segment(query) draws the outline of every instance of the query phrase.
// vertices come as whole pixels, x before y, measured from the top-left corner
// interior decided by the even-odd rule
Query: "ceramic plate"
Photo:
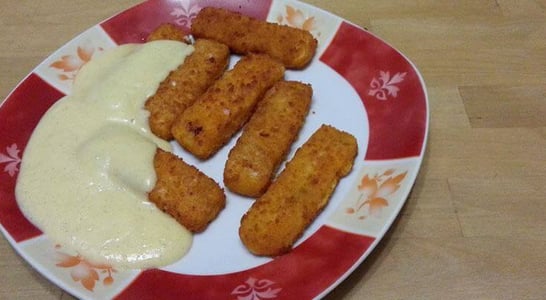
[[[341,18],[307,4],[291,0],[233,1],[211,0],[149,0],[129,9],[87,30],[62,47],[34,69],[9,95],[0,108],[0,229],[19,254],[48,279],[78,298],[161,299],[175,298],[194,299],[298,299],[319,298],[327,294],[362,262],[379,242],[401,209],[415,180],[423,157],[428,130],[429,110],[424,82],[414,65],[399,52],[367,31]],[[22,155],[31,133],[41,117],[54,102],[70,92],[73,80],[81,66],[103,51],[125,43],[141,43],[150,31],[161,23],[170,22],[187,29],[200,9],[206,6],[224,7],[256,18],[309,30],[319,42],[317,54],[310,66],[301,71],[287,71],[286,78],[311,83],[314,89],[313,103],[305,124],[289,156],[322,124],[329,124],[352,134],[358,139],[359,151],[353,171],[340,182],[327,207],[298,241],[292,252],[274,259],[253,257],[242,245],[237,234],[240,219],[253,201],[227,192],[227,207],[204,233],[196,235],[190,252],[178,262],[161,269],[123,271],[107,266],[90,264],[78,255],[50,242],[46,236],[26,219],[17,207],[14,190]],[[210,160],[201,163],[174,143],[175,152],[220,183],[227,153],[234,144],[235,138]]]

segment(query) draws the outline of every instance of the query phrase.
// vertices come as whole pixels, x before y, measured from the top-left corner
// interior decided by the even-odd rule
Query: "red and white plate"
[[[232,1],[216,0],[149,0],[131,8],[87,30],[69,42],[42,62],[12,91],[0,108],[0,229],[19,254],[48,279],[78,298],[161,299],[175,298],[194,299],[298,299],[319,298],[325,295],[354,270],[376,246],[397,216],[413,185],[423,158],[429,124],[429,110],[424,82],[416,67],[398,51],[362,28],[318,8],[294,0]],[[43,114],[56,101],[70,92],[73,80],[80,67],[100,52],[124,43],[142,43],[149,32],[161,23],[170,22],[187,29],[200,9],[206,6],[224,7],[260,19],[307,29],[319,40],[318,52],[311,65],[302,71],[287,71],[286,78],[311,83],[314,90],[313,104],[303,129],[289,156],[324,122],[352,134],[358,139],[359,151],[353,171],[341,181],[325,211],[319,216],[290,253],[276,258],[257,258],[247,252],[237,234],[240,219],[253,201],[227,192],[227,207],[204,233],[196,235],[190,252],[178,262],[161,269],[122,271],[109,266],[89,264],[85,259],[54,244],[24,217],[17,206],[14,191],[21,159],[30,135]],[[236,138],[209,161],[200,162],[175,144],[175,152],[220,183],[227,153],[234,144]]]

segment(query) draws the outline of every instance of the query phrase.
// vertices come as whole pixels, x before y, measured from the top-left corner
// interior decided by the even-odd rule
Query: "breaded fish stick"
[[[309,111],[312,95],[312,89],[310,85],[292,81],[280,81],[275,84],[266,94],[249,121],[245,126],[242,134],[234,147],[230,152],[224,170],[224,183],[231,191],[246,196],[257,197],[262,195],[269,185],[278,167],[285,157],[300,130]]]
[[[177,116],[193,103],[217,79],[221,76],[228,64],[230,55],[228,47],[223,44],[214,41],[202,39],[198,39],[194,45],[194,52],[189,56],[185,60],[177,69],[171,72],[168,76],[160,85],[155,94],[146,101],[145,108],[150,112],[149,123],[151,131],[156,135],[166,140],[172,140],[171,128]],[[152,33],[150,37],[159,38],[178,38],[174,29],[165,25]]]
[[[158,149],[154,158],[154,167],[156,174],[157,180],[155,185],[148,197],[151,202],[155,203],[157,207],[173,217],[182,225],[192,232],[201,232],[207,227],[209,223],[215,219],[219,213],[225,206],[225,195],[223,189],[212,179],[208,177],[193,166],[187,164],[176,156],[174,154]]]
[[[251,253],[261,256],[275,256],[280,255],[290,250],[295,242],[326,205],[339,180],[351,171],[357,151],[357,144],[354,136],[323,124],[296,153],[293,158],[279,176],[271,185],[264,195],[257,200],[242,218],[239,233],[241,239],[243,243]]]
[[[185,34],[180,28],[173,24],[168,23],[164,23],[157,27],[154,31],[149,34],[147,38],[147,42],[159,40],[173,40],[183,42],[185,38]]]
[[[218,80],[191,106],[184,111],[176,120],[172,128],[172,134],[180,145],[200,159],[207,159],[219,150],[244,124],[249,118],[254,110],[257,103],[271,86],[284,77],[284,66],[265,55],[252,55],[242,57],[232,70],[228,71]]]
[[[264,53],[282,62],[286,68],[297,69],[303,68],[310,62],[316,51],[317,46],[317,42],[309,31],[259,20],[220,8],[207,7],[202,9],[192,23],[191,32],[194,37],[213,39],[228,45],[232,51],[239,54],[258,53]]]

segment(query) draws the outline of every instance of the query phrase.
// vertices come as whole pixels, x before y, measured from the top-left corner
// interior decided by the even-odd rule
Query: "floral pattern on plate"
[[[49,67],[56,69],[58,73],[59,80],[64,81],[73,81],[81,67],[91,60],[95,52],[100,52],[104,50],[102,47],[96,48],[93,46],[88,44],[86,45],[77,46],[76,53],[72,54],[67,54],[62,56],[57,60],[51,63]]]
[[[395,169],[389,169],[383,172],[371,175],[370,174],[366,174],[362,177],[361,182],[357,187],[360,195],[352,207],[347,208],[346,213],[350,215],[356,215],[359,219],[363,220],[369,217],[380,217],[383,208],[389,206],[389,202],[393,202],[388,198],[400,188],[402,182],[406,177],[407,171],[397,174]]]
[[[107,299],[112,298],[133,280],[138,273],[137,271],[125,271],[115,270],[109,266],[90,263],[71,250],[53,243],[43,235],[18,244],[21,248],[23,256],[37,269],[41,271],[46,270],[51,276],[52,280],[78,298],[83,299]]]
[[[100,26],[94,26],[83,33],[59,49],[38,66],[34,72],[44,79],[51,85],[63,93],[68,94],[72,88],[72,83],[78,72],[81,67],[92,58],[98,55],[106,49],[109,49],[115,46],[115,44]]]
[[[111,266],[103,264],[95,264],[90,262],[77,253],[69,254],[63,250],[61,245],[55,245],[56,255],[55,254],[57,263],[55,264],[57,267],[69,269],[72,280],[76,282],[80,282],[83,287],[89,291],[93,292],[97,282],[101,282],[105,287],[113,284],[115,280],[113,275],[118,271]]]
[[[237,300],[253,300],[270,299],[274,299],[278,297],[280,292],[283,288],[275,288],[276,283],[270,280],[264,279],[259,280],[255,278],[251,277],[245,281],[245,283],[238,286],[233,290],[231,294],[237,296]]]
[[[20,150],[15,143],[5,148],[5,153],[0,152],[0,165],[5,164],[3,171],[7,173],[9,176],[14,177],[18,171],[21,160],[20,154]]]
[[[397,98],[399,90],[401,89],[397,86],[404,81],[407,72],[399,72],[395,74],[391,77],[390,71],[380,71],[378,78],[374,77],[370,83],[370,89],[368,93],[369,96],[373,96],[379,100],[386,100],[389,98]]]
[[[390,223],[400,210],[406,199],[407,195],[412,187],[413,183],[410,179],[415,177],[419,169],[420,161],[418,158],[409,158],[405,159],[384,161],[365,161],[360,170],[358,170],[358,175],[350,190],[340,206],[329,218],[328,224],[337,228],[369,236],[381,236],[385,229],[385,223]]]

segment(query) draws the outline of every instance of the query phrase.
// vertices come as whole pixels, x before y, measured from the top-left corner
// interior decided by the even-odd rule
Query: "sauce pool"
[[[156,179],[153,164],[153,158],[157,147],[170,151],[170,144],[152,134],[148,125],[148,112],[143,109],[145,101],[155,93],[160,83],[170,72],[180,65],[193,50],[192,46],[173,41],[156,41],[144,44],[126,44],[107,51],[83,66],[75,80],[72,93],[56,102],[41,119],[25,150],[16,188],[16,196],[18,204],[25,216],[54,242],[72,249],[90,261],[96,263],[106,263],[118,268],[147,268],[165,266],[180,259],[188,250],[192,241],[191,233],[148,200],[148,193],[154,187]]]

